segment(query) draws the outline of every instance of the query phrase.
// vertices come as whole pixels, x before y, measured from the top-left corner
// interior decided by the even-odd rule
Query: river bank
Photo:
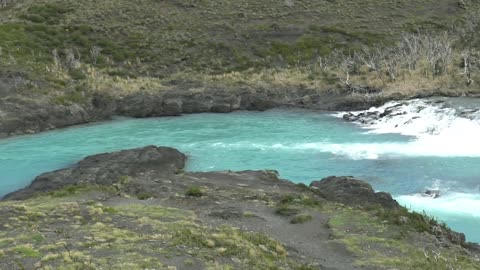
[[[375,193],[367,183],[348,177],[331,177],[307,186],[279,179],[276,171],[259,171],[194,173],[183,171],[187,156],[171,148],[149,146],[142,148],[97,155],[86,158],[73,167],[41,175],[26,189],[8,195],[6,201],[0,203],[3,218],[0,224],[3,228],[0,265],[4,268],[13,269],[20,265],[27,269],[31,268],[54,269],[60,267],[82,267],[89,270],[112,265],[119,269],[136,269],[148,266],[160,269],[242,269],[246,267],[260,269],[276,267],[283,269],[422,269],[426,267],[476,269],[479,253],[475,246],[464,242],[464,235],[453,232],[434,220],[418,214],[411,214],[401,207],[386,193]]]
[[[448,96],[452,97],[465,95],[478,96],[474,91],[470,94],[463,92],[432,90],[421,90],[414,92],[398,92],[386,93],[366,87],[355,89],[333,90],[297,89],[290,89],[254,88],[244,87],[228,89],[214,88],[199,90],[193,87],[186,90],[176,89],[158,92],[136,92],[124,95],[115,95],[104,93],[96,93],[86,94],[74,102],[55,99],[41,94],[35,95],[8,95],[0,99],[0,138],[17,135],[37,133],[43,131],[109,119],[114,116],[126,116],[139,118],[169,116],[177,116],[183,114],[211,112],[220,113],[226,113],[239,110],[246,110],[263,111],[269,109],[281,107],[290,107],[330,111],[350,111],[367,109],[373,106],[379,106],[389,101],[396,100],[437,96]]]

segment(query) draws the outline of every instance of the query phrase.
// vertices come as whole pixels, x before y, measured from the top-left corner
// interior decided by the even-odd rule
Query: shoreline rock
[[[285,192],[296,192],[299,186],[287,180],[279,179],[276,171],[251,171],[233,172],[229,171],[217,172],[185,172],[184,169],[187,158],[184,154],[173,148],[167,147],[147,146],[145,147],[95,155],[87,157],[71,167],[43,174],[35,178],[29,186],[6,195],[2,200],[24,200],[70,186],[91,185],[109,187],[119,187],[130,196],[149,196],[155,198],[167,198],[191,186],[201,186],[207,183],[216,187],[239,187],[243,189],[266,190],[275,190]],[[331,176],[318,181],[313,181],[306,189],[316,196],[318,200],[324,200],[357,208],[358,207],[369,209],[373,207],[379,207],[388,211],[407,211],[387,192],[375,192],[370,184],[364,181],[348,176],[339,177]],[[437,237],[458,245],[466,246],[464,235],[436,225],[432,225],[432,233]]]

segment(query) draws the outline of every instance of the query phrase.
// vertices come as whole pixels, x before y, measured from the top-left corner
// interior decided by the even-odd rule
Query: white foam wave
[[[379,134],[394,133],[416,137],[415,141],[403,144],[402,149],[394,149],[400,145],[382,145],[388,149],[381,150],[379,154],[392,152],[409,155],[430,156],[449,156],[476,157],[480,156],[480,111],[467,110],[461,107],[449,107],[442,103],[420,100],[413,100],[401,102],[391,102],[381,107],[376,108],[374,107],[365,111],[354,112],[353,115],[358,116],[363,116],[363,121],[359,124],[371,133]],[[368,116],[368,114],[373,114],[380,115],[385,114],[386,116],[379,117],[373,116]],[[338,117],[344,113],[334,114]]]
[[[357,160],[362,159],[378,159],[383,157],[400,156],[457,157],[480,157],[480,111],[470,111],[459,106],[447,106],[443,103],[426,100],[410,100],[412,101],[390,102],[383,106],[353,113],[353,115],[364,115],[368,113],[385,114],[385,117],[374,117],[366,116],[367,121],[360,125],[365,128],[367,133],[381,134],[390,133],[396,133],[413,137],[410,141],[394,142],[341,143],[325,141],[289,143],[265,143],[250,141],[244,141],[231,143],[217,142],[209,144],[215,148],[242,149],[253,149],[263,151],[279,150],[328,152],[334,155]],[[334,115],[341,118],[345,113],[340,112]]]
[[[421,212],[423,211],[436,216],[468,216],[478,218],[480,218],[480,194],[473,194],[467,193],[454,192],[446,194],[434,199],[420,194],[399,196],[395,198],[399,203],[410,209]]]
[[[264,144],[247,142],[237,143],[214,143],[210,146],[217,148],[242,149],[252,149],[264,151],[276,150],[295,151],[307,151],[326,152],[335,155],[357,160],[364,159],[378,159],[381,157],[414,156],[460,157],[480,157],[480,145],[470,145],[470,147],[464,147],[461,141],[459,146],[457,143],[445,144],[434,139],[426,140],[420,139],[415,141],[403,143],[344,143],[340,144],[324,142],[298,143],[288,144],[277,143],[275,144]]]

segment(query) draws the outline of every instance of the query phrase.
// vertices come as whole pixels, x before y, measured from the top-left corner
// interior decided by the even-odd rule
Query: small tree
[[[416,70],[420,52],[421,48],[421,42],[419,36],[415,34],[405,34],[402,38],[397,44],[397,51],[402,59],[404,63],[404,67],[410,72]]]

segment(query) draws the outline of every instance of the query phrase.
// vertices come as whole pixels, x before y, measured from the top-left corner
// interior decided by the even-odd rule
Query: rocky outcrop
[[[183,171],[187,157],[176,149],[165,147],[148,146],[142,148],[102,154],[91,156],[86,158],[75,165],[69,168],[43,174],[34,179],[29,186],[21,190],[6,195],[3,199],[12,200],[21,200],[32,197],[36,194],[60,189],[66,186],[85,185],[97,185],[109,187],[122,185],[122,190],[132,196],[148,196],[160,198],[168,197],[176,193],[184,193],[187,187],[205,185],[231,187],[237,186],[240,182],[243,186],[253,187],[257,189],[277,189],[294,190],[295,185],[291,182],[278,179],[278,173],[273,171],[211,172],[199,173]]]
[[[27,188],[8,194],[4,199],[9,199],[18,200],[28,198],[39,192],[44,192],[59,189],[68,185],[93,184],[108,186],[118,182],[122,181],[123,177],[134,177],[141,173],[155,170],[157,177],[163,177],[174,174],[183,168],[186,160],[186,156],[175,149],[166,147],[147,146],[143,148],[91,156],[86,158],[73,167],[39,175]]]
[[[272,93],[262,92],[253,92],[246,90],[239,89],[231,91],[227,91],[219,89],[211,89],[203,92],[189,91],[170,91],[163,93],[154,94],[143,92],[139,92],[123,97],[118,100],[118,108],[117,113],[121,115],[144,118],[143,117],[173,116],[185,114],[209,112],[218,113],[226,113],[238,110],[254,110],[263,111],[277,106],[286,105],[289,101],[282,101],[272,96]]]
[[[84,102],[78,104],[74,103],[69,105],[63,104],[40,97],[27,98],[20,96],[13,96],[0,99],[0,137],[4,137],[12,135],[28,134],[68,126],[107,119],[115,113],[115,103],[110,96],[96,94],[86,98]]]
[[[4,198],[16,200],[28,198],[39,192],[47,192],[71,185],[91,184],[109,186],[125,182],[127,178],[136,179],[130,183],[134,194],[140,190],[147,191],[158,196],[165,192],[165,186],[170,191],[180,191],[190,184],[195,185],[205,182],[217,186],[235,186],[239,184],[260,189],[284,189],[288,191],[295,190],[296,186],[292,183],[278,178],[278,173],[274,171],[212,172],[183,172],[187,156],[175,149],[167,147],[147,146],[147,147],[89,156],[72,167],[40,175],[26,188],[9,194]],[[349,177],[336,177],[332,176],[319,181],[312,182],[310,186],[314,193],[328,200],[343,203],[349,205],[366,205],[377,204],[389,208],[399,207],[398,203],[387,193],[380,192],[376,193],[368,183]]]
[[[125,181],[124,177],[135,178],[133,193],[147,191],[153,194],[161,194],[163,190],[159,182],[168,182],[169,190],[177,188],[181,191],[187,183],[194,185],[207,179],[211,184],[220,185],[236,185],[240,183],[262,189],[281,188],[294,189],[295,185],[291,182],[278,179],[278,173],[271,171],[218,172],[196,173],[184,173],[183,170],[187,157],[176,149],[165,147],[147,146],[147,147],[110,153],[96,155],[88,157],[72,167],[40,175],[26,188],[9,194],[4,198],[16,200],[32,197],[35,193],[50,191],[70,185],[92,184],[108,186]],[[400,207],[390,194],[382,192],[375,192],[371,186],[366,182],[349,177],[338,177],[332,176],[319,181],[312,182],[310,186],[313,192],[328,200],[354,206],[364,206],[377,204],[387,208],[396,208]],[[175,178],[178,182],[172,183]]]
[[[353,206],[364,206],[379,205],[386,208],[400,208],[399,204],[394,200],[390,194],[383,192],[375,192],[371,186],[367,182],[355,179],[352,177],[340,177],[333,176],[322,179],[321,181],[315,181],[311,183],[310,187],[312,187],[316,193],[328,200],[337,202]]]

